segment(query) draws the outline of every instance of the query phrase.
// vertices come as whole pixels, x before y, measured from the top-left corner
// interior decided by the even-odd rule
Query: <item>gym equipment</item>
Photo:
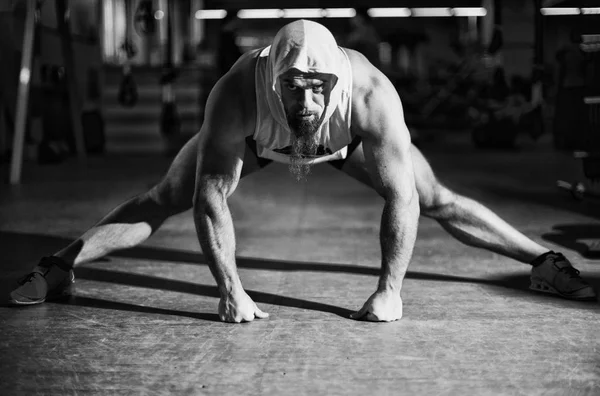
[[[88,101],[96,105],[88,108],[82,112],[82,123],[85,134],[85,147],[88,153],[99,154],[104,152],[106,143],[105,128],[105,124],[99,104],[101,100],[99,70],[91,67],[88,71],[87,97]]]
[[[131,61],[138,51],[134,44],[131,34],[131,30],[127,22],[126,27],[125,39],[120,48],[125,54],[125,61],[123,65],[123,76],[119,87],[118,98],[119,103],[125,107],[134,107],[138,100],[138,96],[137,85],[132,74]],[[125,2],[126,11],[126,15],[130,15],[130,8],[131,6],[129,2]]]
[[[93,154],[99,154],[104,152],[106,143],[105,130],[105,123],[99,109],[91,109],[83,112],[82,115],[82,121],[83,129],[86,131],[85,136],[85,147],[87,152]]]
[[[165,74],[161,78],[160,82],[163,92],[162,102],[163,101],[160,120],[160,130],[162,135],[166,137],[174,137],[179,135],[181,126],[181,122],[174,99],[174,95],[172,93],[172,85],[176,78],[177,74],[174,70],[165,70]]]
[[[118,100],[121,105],[125,107],[133,107],[137,104],[138,98],[137,84],[136,84],[128,61],[127,61],[123,68],[123,74],[121,82],[119,88],[118,96]],[[128,46],[125,43],[124,46]]]
[[[42,0],[27,0],[26,7],[27,11],[25,23],[21,64],[15,121],[15,127],[9,181],[11,185],[20,184],[22,167],[24,145],[28,112],[29,95],[31,87],[31,78],[34,54],[35,37],[37,31]],[[74,136],[77,156],[81,161],[86,159],[81,121],[81,102],[78,98],[78,94],[70,30],[68,20],[68,9],[67,0],[56,0],[55,5],[58,29],[61,39],[62,54],[65,62],[65,71],[67,78],[70,120]]]
[[[166,151],[169,153],[175,150],[176,141],[180,134],[181,122],[175,101],[173,90],[173,85],[178,75],[173,63],[173,25],[174,5],[173,1],[168,1],[167,18],[167,44],[165,60],[161,77],[160,82],[162,89],[162,107],[160,123],[160,131],[162,136],[166,138],[167,146]]]
[[[154,34],[156,31],[156,20],[154,16],[153,1],[151,0],[141,0],[138,5],[134,17],[134,25],[136,30],[139,34],[150,35]]]
[[[600,90],[600,34],[592,35],[588,33],[582,36],[581,50],[589,56],[590,66],[586,77],[588,90],[587,95],[583,97],[583,102],[586,108],[587,118],[584,120],[585,146],[591,149],[588,151],[574,151],[573,158],[581,160],[583,171],[586,181],[577,181],[570,183],[560,180],[557,181],[557,187],[570,191],[573,197],[578,200],[589,198],[596,199],[600,199],[600,193],[593,192],[586,186],[589,182],[594,183],[600,181],[600,96],[597,95]]]
[[[557,187],[561,189],[565,190],[571,193],[572,197],[577,200],[582,200],[587,197],[587,198],[591,198],[600,199],[600,195],[596,194],[592,192],[588,191],[584,184],[580,182],[575,182],[571,183],[563,180],[557,180]]]

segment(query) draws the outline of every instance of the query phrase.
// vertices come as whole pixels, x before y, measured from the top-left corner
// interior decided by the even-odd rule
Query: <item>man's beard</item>
[[[288,122],[293,133],[292,138],[292,151],[290,157],[289,171],[294,176],[297,181],[305,181],[311,170],[312,164],[303,163],[304,156],[313,156],[317,153],[318,145],[317,133],[319,125],[319,120],[316,115],[308,120],[293,116],[288,116]]]

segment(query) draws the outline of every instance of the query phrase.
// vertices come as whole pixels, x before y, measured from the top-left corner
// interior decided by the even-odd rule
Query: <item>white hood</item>
[[[283,27],[276,35],[270,49],[266,83],[271,85],[266,89],[267,95],[267,100],[273,116],[284,128],[289,129],[281,97],[279,78],[284,73],[293,68],[306,73],[322,73],[334,75],[334,85],[321,120],[321,125],[329,119],[336,108],[342,94],[342,87],[337,83],[340,77],[339,73],[343,73],[346,69],[344,66],[347,61],[345,55],[338,46],[331,32],[319,23],[304,20],[298,20]]]

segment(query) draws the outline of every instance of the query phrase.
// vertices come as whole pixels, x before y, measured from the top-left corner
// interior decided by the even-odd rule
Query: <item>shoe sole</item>
[[[596,296],[589,286],[590,292],[582,295],[570,295],[562,293],[557,290],[550,285],[542,279],[531,278],[531,283],[529,289],[537,292],[556,295],[560,296],[567,299],[582,301],[591,301],[596,300]],[[579,289],[584,290],[589,288]]]
[[[72,295],[73,284],[75,283],[74,275],[72,272],[70,275],[70,279],[66,285],[61,287],[60,289],[52,293],[49,293],[46,297],[39,300],[32,300],[30,301],[9,299],[8,303],[12,305],[23,306],[36,305],[48,301],[48,302],[55,301],[63,301],[69,299]]]

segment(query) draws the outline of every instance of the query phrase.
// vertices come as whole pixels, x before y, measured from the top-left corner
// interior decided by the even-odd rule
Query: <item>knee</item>
[[[429,194],[424,194],[420,196],[420,204],[421,214],[425,216],[437,219],[450,216],[453,206],[457,198],[456,194],[441,184],[437,184],[431,191]]]
[[[163,182],[161,182],[150,189],[146,194],[147,198],[151,200],[156,205],[169,216],[188,210],[192,207],[192,191],[188,195],[183,191],[171,188]]]

